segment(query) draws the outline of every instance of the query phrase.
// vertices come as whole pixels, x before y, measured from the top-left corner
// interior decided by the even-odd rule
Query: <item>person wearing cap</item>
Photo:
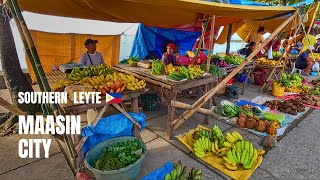
[[[314,64],[315,63],[313,59],[309,57],[309,55],[314,49],[314,47],[313,46],[309,46],[306,51],[305,51],[301,53],[300,54],[295,62],[295,67],[299,69],[303,69],[303,72],[305,76],[310,76],[310,74],[309,74],[312,68],[312,67]]]
[[[85,66],[96,66],[102,64],[104,64],[104,60],[102,54],[96,51],[96,44],[99,41],[91,39],[87,39],[84,44],[87,49],[87,51],[82,54],[80,58],[80,62],[79,63],[84,65]]]
[[[166,47],[167,51],[162,55],[162,62],[167,65],[171,63],[172,64],[174,65],[177,64],[177,59],[179,56],[176,52],[175,54],[176,47],[173,43],[169,43]]]

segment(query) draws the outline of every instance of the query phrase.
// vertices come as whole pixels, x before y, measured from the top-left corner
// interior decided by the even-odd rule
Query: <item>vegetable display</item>
[[[222,77],[222,71],[218,66],[211,64],[210,67],[209,72],[213,75],[217,76],[218,78]],[[204,70],[206,69],[206,65],[204,63],[202,66],[201,64],[201,69]]]
[[[319,106],[320,108],[320,98],[314,95],[303,95],[302,97],[298,98],[298,101],[304,104],[310,104],[308,105]]]
[[[218,114],[229,118],[236,117],[238,114],[239,113],[243,111],[240,107],[226,100],[223,100],[215,109],[215,110]]]
[[[226,56],[222,59],[227,63],[230,64],[234,64],[238,65],[242,63],[244,60],[244,58],[240,56],[230,55]]]
[[[101,64],[97,66],[88,66],[82,69],[81,69],[78,67],[72,70],[71,73],[66,75],[66,77],[70,80],[74,81],[78,81],[86,77],[98,76],[105,75],[113,73],[114,70],[105,65]]]
[[[287,113],[293,115],[297,115],[298,112],[303,112],[305,111],[305,107],[303,105],[301,101],[294,99],[290,99],[292,100],[278,101],[279,100],[266,101],[265,104],[268,107],[272,109],[276,109],[282,112]]]
[[[156,59],[152,61],[152,74],[159,75],[164,74],[165,70],[165,66],[162,62],[161,60],[157,59]]]
[[[104,152],[103,153],[95,163],[93,167],[96,169],[103,171],[107,171],[116,170],[123,168],[131,164],[132,164],[138,160],[146,150],[145,150],[138,139],[133,139],[135,140],[128,140],[121,142],[119,142],[111,146],[104,148]]]
[[[129,66],[132,67],[136,67],[138,62],[140,61],[140,57],[138,56],[133,56],[135,57],[131,56],[130,55],[128,62]]]

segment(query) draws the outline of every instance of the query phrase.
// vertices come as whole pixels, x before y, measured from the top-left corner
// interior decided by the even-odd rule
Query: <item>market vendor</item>
[[[310,74],[309,74],[312,68],[312,67],[314,64],[315,63],[313,59],[309,57],[309,55],[314,49],[314,47],[313,46],[309,46],[306,51],[305,51],[300,54],[295,62],[295,67],[299,69],[303,69],[303,72],[305,76],[310,76]]]
[[[167,65],[167,64],[171,64],[170,63],[174,65],[177,64],[177,59],[179,56],[176,52],[175,54],[176,47],[173,43],[169,43],[166,47],[167,51],[162,55],[162,59],[163,63]]]
[[[249,39],[249,43],[251,42],[255,42],[255,45],[259,46],[264,40],[263,33],[264,35],[264,27],[259,27],[258,31],[257,32],[252,34]]]
[[[96,51],[96,43],[98,43],[98,41],[97,40],[87,39],[84,44],[87,49],[87,51],[82,54],[80,58],[80,62],[79,63],[84,65],[85,66],[96,66],[102,64],[104,64],[104,60],[102,54]]]
[[[245,54],[247,58],[251,53],[252,53],[256,46],[256,43],[255,42],[251,42],[250,41],[249,46]]]
[[[238,54],[243,55],[245,55],[247,50],[248,50],[249,46],[249,44],[247,44],[246,43],[245,48],[240,49],[236,52],[238,52]]]

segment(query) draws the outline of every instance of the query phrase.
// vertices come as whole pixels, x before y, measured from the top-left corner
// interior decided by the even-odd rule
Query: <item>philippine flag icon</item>
[[[106,96],[106,103],[110,104],[117,103],[121,103],[122,99],[121,101],[121,94],[119,93],[107,93]]]

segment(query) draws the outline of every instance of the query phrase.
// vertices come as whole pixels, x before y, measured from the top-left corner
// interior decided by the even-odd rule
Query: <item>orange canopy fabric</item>
[[[41,63],[45,72],[51,72],[54,64],[58,69],[61,64],[72,62],[79,62],[81,54],[87,51],[84,45],[84,41],[88,38],[95,39],[99,41],[97,45],[97,51],[101,53],[103,56],[106,64],[110,66],[118,64],[119,60],[120,46],[120,35],[101,36],[84,34],[61,34],[44,32],[36,31],[31,31],[31,35],[34,42],[41,61]],[[28,69],[32,80],[36,80],[33,70],[27,55],[26,54]]]
[[[22,10],[36,13],[68,17],[88,19],[108,21],[119,22],[125,22],[142,23],[154,26],[164,26],[168,25],[175,26],[194,23],[197,22],[199,15],[204,14],[209,14],[226,17],[256,20],[291,13],[293,13],[296,9],[292,7],[286,7],[268,6],[264,7],[252,6],[233,5],[199,0],[127,0],[49,0],[17,0]]]

